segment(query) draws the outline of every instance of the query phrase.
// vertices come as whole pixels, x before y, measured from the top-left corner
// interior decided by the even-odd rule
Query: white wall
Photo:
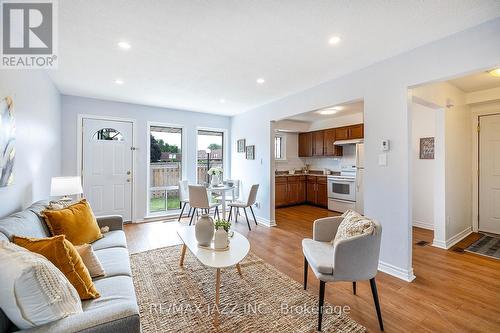
[[[137,145],[136,160],[136,177],[134,222],[143,220],[147,213],[147,147],[148,143],[147,122],[159,122],[184,126],[184,133],[187,147],[183,147],[183,154],[186,154],[186,173],[183,177],[193,183],[196,183],[196,163],[197,155],[196,142],[197,128],[202,127],[226,129],[228,137],[231,138],[229,117],[201,113],[131,104],[71,96],[62,96],[63,122],[63,138],[62,155],[63,159],[62,168],[64,175],[77,175],[77,120],[79,114],[83,114],[127,118],[136,120]],[[231,145],[227,145],[225,153],[230,161]],[[228,171],[225,177],[231,177]],[[228,167],[230,171],[230,162]]]
[[[303,158],[299,158],[298,153],[298,133],[286,133],[280,132],[282,133],[277,133],[285,138],[286,154],[286,160],[275,160],[275,169],[279,171],[285,171],[295,169],[302,169],[305,165]]]
[[[450,248],[454,243],[472,230],[472,185],[471,180],[472,170],[470,162],[472,157],[472,138],[470,129],[471,119],[470,107],[466,105],[466,95],[461,90],[446,82],[441,82],[412,89],[412,95],[434,104],[445,110],[444,117],[444,192],[444,215],[435,220],[436,230],[433,243],[437,247]],[[435,205],[442,204],[442,198],[435,197]]]
[[[420,149],[420,138],[436,136],[436,110],[417,103],[413,103],[411,112],[412,124],[412,150],[411,154],[412,164],[412,220],[414,226],[434,230],[434,184],[436,163],[434,159],[419,159]]]
[[[311,122],[309,129],[309,131],[312,131],[324,129],[340,127],[357,124],[363,123],[364,121],[362,112],[357,113],[339,116]]]
[[[500,44],[497,39],[500,32],[500,18],[432,43],[350,74],[265,105],[234,117],[232,121],[233,149],[237,138],[245,137],[249,143],[256,145],[256,160],[249,162],[237,154],[233,154],[232,165],[233,177],[241,178],[247,183],[261,183],[261,208],[255,211],[258,216],[273,221],[274,217],[271,165],[271,120],[282,119],[302,112],[358,99],[364,99],[365,147],[365,213],[381,222],[384,228],[380,256],[380,269],[410,281],[413,277],[411,261],[411,221],[409,172],[410,166],[410,152],[408,87],[423,83],[445,79],[454,76],[494,67],[500,65]],[[378,166],[379,145],[381,139],[390,139],[392,143],[387,166]]]
[[[16,125],[16,153],[14,169],[14,182],[11,186],[0,188],[0,217],[21,209],[25,208],[35,201],[49,198],[51,177],[60,175],[61,168],[61,106],[59,93],[43,70],[2,70],[0,76],[0,98],[11,96],[14,102],[14,109]]]

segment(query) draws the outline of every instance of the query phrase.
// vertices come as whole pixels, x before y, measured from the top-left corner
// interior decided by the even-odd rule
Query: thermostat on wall
[[[381,151],[389,151],[390,147],[390,141],[387,139],[383,139],[381,142]]]

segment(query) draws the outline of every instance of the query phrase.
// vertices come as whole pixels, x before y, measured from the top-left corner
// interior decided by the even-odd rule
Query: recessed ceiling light
[[[257,84],[261,84],[265,83],[265,79],[263,78],[259,78],[256,80]]]
[[[341,40],[342,39],[338,36],[333,36],[329,39],[328,43],[329,41],[329,44],[334,45],[338,44]]]
[[[124,81],[120,79],[116,79],[115,81],[114,79],[114,83],[119,85],[123,85],[124,83]]]
[[[331,115],[337,113],[337,110],[333,109],[324,109],[326,110],[321,110],[318,112],[322,115]]]
[[[226,100],[222,98],[220,99],[219,100],[220,103],[225,103],[226,101]]]
[[[493,76],[498,77],[500,77],[500,68],[495,68],[497,69],[494,69],[488,72]]]
[[[131,48],[131,45],[128,43],[124,41],[120,41],[119,43],[118,41],[118,46],[122,49],[127,50]]]

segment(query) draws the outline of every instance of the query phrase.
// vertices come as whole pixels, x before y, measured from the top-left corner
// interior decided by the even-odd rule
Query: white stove
[[[356,199],[356,166],[346,166],[342,167],[340,175],[336,176],[329,176],[327,181],[328,185],[328,195],[329,199],[328,208],[334,211],[343,212],[349,209],[355,209]]]

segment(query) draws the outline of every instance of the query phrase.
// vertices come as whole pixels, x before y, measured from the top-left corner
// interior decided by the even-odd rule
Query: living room
[[[418,331],[427,332],[489,332],[499,330],[500,261],[497,254],[482,255],[456,250],[455,244],[465,248],[486,235],[496,240],[499,236],[481,229],[475,210],[450,212],[452,219],[435,214],[434,222],[448,228],[458,219],[470,221],[470,233],[422,247],[417,242],[432,243],[440,234],[415,229],[412,202],[414,189],[412,107],[419,87],[478,74],[493,82],[500,79],[500,7],[498,1],[409,1],[404,4],[381,2],[298,2],[207,1],[159,2],[43,1],[38,5],[17,1],[2,1],[2,66],[0,70],[0,258],[2,265],[0,296],[0,332],[165,332],[231,331],[308,332]],[[364,160],[363,208],[350,207],[363,213],[300,204],[276,209],[276,123],[333,106],[342,106],[362,101]],[[473,130],[481,115],[498,115],[497,106],[483,88],[481,95],[465,90],[463,94],[488,103],[472,106],[464,124]],[[466,158],[474,172],[479,138],[472,135]],[[491,194],[488,201],[493,223],[500,197]],[[485,196],[472,196],[469,203],[480,208]],[[436,133],[436,164],[440,161],[440,137]],[[296,133],[343,127],[339,125],[295,131]],[[490,172],[489,189],[494,193],[496,177]],[[445,200],[435,188],[435,202]],[[492,156],[500,154],[492,144]]]

